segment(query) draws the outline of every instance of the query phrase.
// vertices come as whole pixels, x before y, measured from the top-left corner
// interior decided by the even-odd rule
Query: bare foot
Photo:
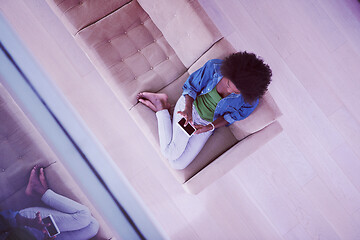
[[[42,168],[40,168],[39,179],[42,186],[46,189],[47,189],[49,188],[45,177],[44,169]]]
[[[40,197],[40,199],[45,192],[46,192],[47,188],[44,187],[41,183],[38,175],[39,169],[39,168],[36,164],[31,171],[29,181],[25,191],[26,195],[31,196]]]
[[[154,104],[150,101],[144,98],[140,98],[139,95],[142,93],[139,93],[137,97],[138,101],[142,103],[146,106],[150,108],[152,110],[156,112],[157,110]]]
[[[156,112],[165,109],[169,109],[170,107],[170,105],[168,101],[168,97],[166,94],[162,93],[158,93],[142,92],[137,95],[137,99],[142,103],[151,109]]]

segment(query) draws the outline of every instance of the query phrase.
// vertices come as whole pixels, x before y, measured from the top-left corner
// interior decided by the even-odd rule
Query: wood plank
[[[348,178],[357,189],[359,192],[360,190],[360,157],[355,154],[355,153],[348,144],[344,143],[344,144],[335,150],[331,153],[332,158],[336,161],[339,166],[346,175]]]
[[[289,231],[298,224],[298,220],[290,209],[289,206],[288,199],[286,199],[282,192],[279,192],[273,184],[269,182],[262,169],[257,162],[257,159],[251,156],[244,161],[241,165],[237,167],[233,170],[236,175],[249,196],[271,222],[281,237]]]
[[[327,83],[328,80],[316,68],[310,55],[309,55],[300,49],[292,53],[286,60],[288,66],[310,95],[311,97],[327,117],[332,114],[341,107],[343,106],[343,104],[336,94],[334,89]]]
[[[335,161],[325,149],[321,143],[317,140],[313,134],[313,131],[309,129],[306,125],[302,125],[296,114],[289,109],[285,110],[289,106],[285,103],[285,98],[283,98],[281,92],[281,91],[273,86],[272,91],[280,103],[284,105],[284,111],[286,111],[286,117],[279,120],[286,130],[290,138],[306,158],[316,172],[326,183],[329,188],[336,197],[341,200],[341,204],[351,213],[357,210],[360,205],[359,193],[352,184],[344,173],[339,167]]]
[[[162,161],[160,158],[153,158],[147,159],[145,158],[148,163],[149,169],[169,197],[172,202],[179,210],[185,219],[189,222],[200,239],[232,239],[234,233],[226,231],[221,227],[222,223],[218,218],[226,214],[220,215],[212,214],[211,204],[203,204],[208,201],[203,201],[197,196],[191,195],[183,191],[183,189],[171,174],[169,170]],[[219,209],[221,209],[221,201],[216,201],[216,204],[220,205]],[[140,174],[134,178],[143,178]],[[211,186],[208,191],[211,191]],[[162,220],[166,222],[166,219]]]
[[[321,236],[325,239],[340,239],[331,226],[320,212],[314,209],[313,202],[309,200],[309,196],[304,192],[302,188],[295,180],[290,173],[282,163],[277,152],[278,148],[275,141],[271,141],[252,156],[256,159],[256,163],[262,171],[261,175],[279,191],[288,201],[288,205],[290,210],[297,218],[299,222],[304,229],[314,240]],[[285,239],[286,234],[284,236]]]
[[[216,183],[215,186],[211,186],[211,188],[207,189],[199,195],[199,199],[206,205],[206,208],[209,213],[215,220],[217,224],[226,234],[227,239],[256,239],[254,233],[248,224],[245,218],[239,214],[239,209],[232,205],[233,201],[232,201],[231,197],[224,195],[222,190],[221,192]]]
[[[317,0],[316,3],[321,6],[336,25],[341,32],[341,33],[352,45],[356,50],[358,55],[360,53],[360,47],[358,43],[360,42],[360,12],[359,5],[358,1],[348,0],[341,1],[333,0]]]
[[[199,0],[199,2],[202,6],[208,15],[218,28],[219,30],[223,35],[225,37],[229,35],[235,31],[233,26],[226,18],[215,1],[201,0]]]
[[[299,240],[308,239],[312,239],[311,237],[305,230],[302,226],[302,225],[299,224],[296,226],[287,233],[285,234],[284,239],[289,240]]]
[[[360,123],[346,108],[342,108],[337,111],[331,116],[329,118],[330,120],[333,124],[339,131],[344,137],[349,145],[357,155],[359,158],[360,156]]]
[[[81,75],[79,76],[84,76],[89,73],[93,69],[93,65],[91,64],[89,60],[83,52],[77,45],[71,34],[66,30],[64,25],[52,11],[46,2],[42,0],[30,0],[32,1],[22,0],[36,17],[39,22],[49,34],[66,56],[68,60],[72,63],[72,65],[76,66],[75,70]]]
[[[206,196],[207,201],[211,201],[218,204],[220,211],[225,202],[220,199],[222,198],[226,198],[228,203],[232,208],[233,213],[236,214],[236,219],[241,219],[246,225],[256,239],[280,239],[282,238],[278,233],[272,224],[263,212],[252,200],[248,195],[234,173],[230,171],[230,173],[226,175],[220,179],[211,188],[214,190],[207,189],[199,196],[202,200]],[[245,229],[237,228],[236,232],[243,231]],[[248,239],[246,238],[240,238],[243,239]]]
[[[304,185],[316,176],[316,172],[308,161],[301,152],[296,146],[285,132],[284,132],[271,141],[271,145],[276,149],[275,153],[277,156],[287,168],[300,186]]]
[[[342,239],[360,239],[360,223],[355,221],[354,217],[346,212],[340,203],[340,201],[334,197],[325,184],[324,181],[319,178],[315,178],[307,184],[304,188],[308,195],[315,203],[316,208],[320,210],[322,213],[332,225]]]
[[[269,41],[278,52],[282,58],[286,59],[290,55],[299,48],[296,39],[290,34],[288,24],[289,26],[289,21],[284,21],[283,18],[288,10],[287,10],[283,4],[279,4],[279,2],[255,1],[242,0],[244,1],[239,1],[246,10],[250,15],[252,19],[256,24],[258,28],[262,31]],[[283,16],[280,18],[274,17],[274,14]],[[240,7],[239,3],[235,9],[236,10]]]
[[[140,196],[152,214],[159,224],[168,235],[172,239],[200,239],[194,230],[189,224],[176,206],[171,200],[149,169],[145,169],[138,175],[142,177],[140,177],[131,179],[131,184]]]
[[[359,96],[360,88],[360,77],[358,68],[358,64],[360,61],[360,55],[354,51],[354,47],[347,44],[345,44],[342,46],[333,53],[331,57],[335,63],[331,64],[326,70],[335,77],[333,80],[340,97],[345,104],[349,112],[355,117],[358,122],[360,122],[360,100]]]

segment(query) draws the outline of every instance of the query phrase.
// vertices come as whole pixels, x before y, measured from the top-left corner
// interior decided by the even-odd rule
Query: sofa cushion
[[[235,48],[224,38],[223,38],[215,44],[200,58],[187,70],[190,74],[194,72],[198,69],[202,67],[206,62],[212,59],[224,59],[231,54],[236,52]]]
[[[156,92],[176,79],[184,73],[186,69],[167,42],[164,37],[146,13],[136,1],[133,1],[92,25],[87,27],[79,32],[75,37],[88,55],[90,59],[103,77],[124,105],[129,108],[136,103],[136,94],[141,91],[149,91]]]
[[[129,2],[131,0],[108,0],[104,1],[94,0],[46,0],[47,2],[53,10],[63,22],[72,35],[75,35],[78,31],[87,26],[95,22],[119,8]]]
[[[212,162],[229,149],[237,143],[238,141],[234,136],[228,127],[223,127],[216,130],[206,143],[203,148],[194,160],[194,161],[189,164],[185,169],[181,170],[172,170],[176,172],[175,176],[179,182],[184,183],[203,169]]]
[[[278,118],[281,114],[279,109],[269,92],[266,92],[264,96],[260,99],[259,104],[254,111],[254,112],[249,115],[246,119],[236,122],[230,126],[231,131],[238,140],[240,140],[251,134],[260,130],[264,128],[270,124]]]
[[[223,37],[212,21],[201,6],[198,1],[180,0],[175,1],[163,0],[154,0],[150,1],[146,0],[139,0],[139,3],[150,16],[153,21],[164,35],[166,39],[177,54],[186,67],[188,68],[204,53],[216,42]]]

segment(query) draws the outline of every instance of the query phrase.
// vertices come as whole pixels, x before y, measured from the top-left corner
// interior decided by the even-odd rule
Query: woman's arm
[[[206,125],[195,125],[196,130],[195,134],[205,133],[203,132],[211,131],[224,126],[228,124],[228,122],[223,118],[225,117],[221,116],[211,123],[215,126],[214,127],[210,124]]]
[[[207,62],[200,68],[189,76],[183,86],[183,94],[181,94],[185,96],[188,95],[194,99],[197,97],[197,96],[207,84],[212,78],[213,80],[214,70],[215,72],[214,64],[218,64],[222,62],[222,60],[216,59],[212,59]]]

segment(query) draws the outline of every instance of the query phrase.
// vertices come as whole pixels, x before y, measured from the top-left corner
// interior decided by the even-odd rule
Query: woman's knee
[[[83,227],[88,226],[91,222],[93,217],[92,216],[90,211],[88,207],[84,206],[84,208],[77,212],[73,214],[74,219],[76,219],[78,225],[83,226]]]
[[[169,162],[173,162],[177,160],[182,154],[182,151],[177,151],[179,150],[173,147],[171,146],[173,145],[169,145],[166,149],[162,149],[161,151],[163,156],[167,159],[168,159]]]
[[[97,220],[93,217],[91,217],[91,221],[88,227],[89,235],[93,237],[98,233],[100,225],[99,224]]]
[[[181,161],[177,161],[177,159],[173,160],[169,160],[169,163],[172,168],[176,170],[181,170],[185,169],[188,165],[188,164]]]

